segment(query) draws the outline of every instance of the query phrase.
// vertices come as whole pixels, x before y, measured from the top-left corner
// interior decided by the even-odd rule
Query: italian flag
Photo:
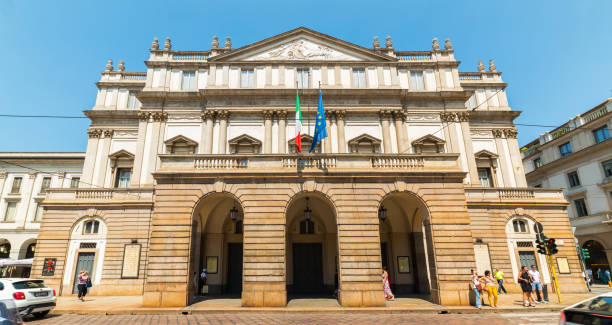
[[[295,140],[294,140],[297,147],[297,152],[302,152],[301,141],[302,116],[299,99],[299,93],[300,92],[296,91],[296,104],[295,125]]]

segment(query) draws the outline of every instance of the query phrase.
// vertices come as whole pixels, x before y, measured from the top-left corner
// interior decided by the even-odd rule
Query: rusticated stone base
[[[377,282],[373,283],[343,283],[339,295],[339,301],[342,306],[347,307],[362,307],[385,306],[385,300],[381,282]]]
[[[432,294],[433,301],[438,304],[448,306],[466,306],[470,305],[470,297],[469,299],[470,290],[469,283],[457,282],[453,282],[451,283],[445,283],[441,284],[441,288]]]
[[[147,283],[145,286],[145,291],[142,300],[143,307],[185,307],[188,303],[187,299],[188,297],[188,292],[185,284],[159,283]]]
[[[284,283],[280,283],[272,282],[268,283],[262,282],[256,283],[243,283],[242,300],[241,305],[244,307],[284,307],[287,303],[287,294]]]

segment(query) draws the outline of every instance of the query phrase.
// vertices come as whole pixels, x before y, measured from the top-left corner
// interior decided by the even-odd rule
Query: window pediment
[[[313,139],[313,137],[307,134],[302,134],[300,138],[301,140],[302,152],[308,152],[308,151],[312,145]],[[288,141],[289,148],[291,153],[297,153],[297,146],[295,142],[295,138],[293,138]],[[314,151],[316,153],[320,153],[321,151],[321,143],[320,141]]]
[[[110,159],[113,160],[125,159],[129,160],[133,160],[135,156],[135,155],[127,151],[127,150],[122,149],[110,155],[109,156]]]
[[[381,140],[374,137],[368,134],[363,134],[352,139],[347,142],[352,153],[376,153],[380,152]]]
[[[443,153],[444,151],[445,140],[442,139],[431,134],[429,134],[414,140],[411,144],[414,149],[415,153]]]
[[[497,168],[497,163],[498,155],[494,153],[484,149],[474,154],[476,155],[475,156],[476,162],[478,167],[486,167]]]
[[[246,134],[241,135],[229,140],[230,152],[234,154],[237,153],[244,153],[246,154],[250,153],[254,154],[259,153],[262,145],[261,141],[253,137]]]
[[[178,135],[174,137],[165,141],[165,144],[167,149],[167,153],[174,154],[194,154],[196,148],[198,144],[197,142],[189,138],[182,135]]]

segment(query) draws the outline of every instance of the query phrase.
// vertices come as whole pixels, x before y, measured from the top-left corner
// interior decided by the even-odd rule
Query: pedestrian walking
[[[206,294],[209,292],[204,292],[203,288],[207,283],[207,269],[205,268],[203,268],[201,273],[200,276],[200,284],[199,286],[200,294]]]
[[[502,291],[506,294],[508,293],[503,285],[503,280],[504,274],[499,268],[495,268],[494,277],[496,278],[498,285],[498,294],[501,294],[501,290]]]
[[[533,298],[531,294],[532,290],[532,284],[531,286],[532,279],[529,274],[527,266],[522,266],[521,271],[518,275],[517,280],[521,287],[523,294],[523,306],[528,307],[535,307],[535,303]]]
[[[612,287],[612,284],[610,270],[608,269],[606,269],[604,273],[604,283],[610,285],[608,286]]]
[[[606,282],[604,280],[604,274],[602,270],[600,269],[602,268],[598,268],[597,271],[597,277],[599,280],[600,281],[604,284],[606,284]]]
[[[394,296],[391,290],[390,286],[389,275],[385,268],[383,268],[382,271],[382,276],[383,286],[385,297],[388,300],[393,301],[395,297]]]
[[[91,287],[91,280],[89,276],[88,271],[84,270],[81,270],[79,275],[78,278],[78,285],[77,283],[78,291],[78,299],[84,302],[84,297],[86,296],[88,289],[88,287]]]
[[[490,307],[494,307],[494,308],[498,307],[498,289],[496,280],[492,277],[491,271],[487,270],[486,269],[484,276],[485,287],[488,295],[489,305]]]
[[[472,269],[471,272],[471,281],[470,285],[475,294],[475,307],[479,309],[483,308],[482,307],[481,296],[481,291],[483,290],[483,286],[481,282],[481,280],[478,276],[476,271]]]
[[[532,280],[532,293],[538,295],[539,299],[537,302],[534,298],[534,300],[537,304],[542,302],[547,303],[549,302],[544,299],[543,291],[543,287],[541,283],[541,277],[536,265],[531,265],[531,270],[529,270],[529,275],[531,276]]]
[[[592,284],[593,282],[593,273],[592,269],[588,268],[587,270],[586,268],[587,279],[588,277],[589,284]]]

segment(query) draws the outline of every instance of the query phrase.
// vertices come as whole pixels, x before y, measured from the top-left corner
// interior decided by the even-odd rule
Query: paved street
[[[311,313],[289,314],[284,313],[272,314],[245,313],[239,314],[189,315],[51,315],[41,320],[28,320],[27,324],[38,325],[48,324],[79,325],[85,324],[90,325],[109,324],[135,325],[144,324],[150,325],[199,324],[205,325],[212,324],[247,324],[251,325],[262,324],[289,324],[293,325],[306,324],[310,325],[317,324],[348,324],[352,325],[365,324],[443,324],[448,325],[459,324],[463,325],[476,324],[537,324],[541,325],[558,324],[558,313],[533,313],[495,314],[491,313],[475,314],[383,314],[376,313],[360,314],[321,314]]]

